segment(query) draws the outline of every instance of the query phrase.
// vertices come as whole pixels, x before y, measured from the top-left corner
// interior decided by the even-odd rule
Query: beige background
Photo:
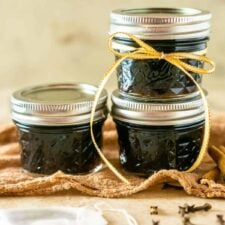
[[[225,103],[222,96],[224,93],[225,77],[225,24],[225,0],[147,0],[70,0],[0,0],[0,123],[6,122],[10,120],[9,111],[9,99],[12,92],[17,89],[30,85],[49,82],[62,82],[66,81],[81,82],[88,82],[96,84],[100,81],[103,73],[112,62],[113,58],[111,54],[107,49],[107,35],[109,24],[109,14],[112,9],[124,7],[151,7],[156,6],[195,7],[209,10],[213,13],[212,30],[211,40],[209,44],[209,55],[217,62],[217,70],[214,75],[204,79],[204,85],[209,91],[209,100],[213,109],[220,110],[225,110]],[[108,88],[110,91],[116,87],[115,78],[114,81],[109,81]]]

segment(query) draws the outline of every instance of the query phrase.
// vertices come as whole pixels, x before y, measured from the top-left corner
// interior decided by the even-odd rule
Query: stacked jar
[[[204,103],[195,82],[186,75],[181,69],[162,58],[152,59],[135,59],[127,58],[121,62],[117,70],[118,88],[112,94],[112,100],[113,104],[111,113],[117,127],[120,150],[120,161],[123,168],[127,171],[135,174],[146,175],[150,174],[161,169],[177,169],[182,171],[187,170],[194,169],[193,166],[200,154],[204,131],[205,115]],[[188,8],[146,8],[144,9],[128,9],[116,10],[111,13],[111,21],[110,34],[115,34],[112,47],[116,51],[123,53],[131,53],[137,50],[140,46],[126,34],[131,34],[163,54],[178,52],[192,53],[198,55],[205,55],[206,53],[209,36],[211,14],[205,11]],[[203,62],[193,59],[183,59],[184,62],[198,68],[203,68]],[[195,81],[201,86],[202,76],[195,72],[189,72]]]

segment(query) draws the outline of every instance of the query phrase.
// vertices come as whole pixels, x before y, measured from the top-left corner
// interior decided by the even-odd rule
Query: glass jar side
[[[59,170],[71,174],[83,174],[98,171],[101,167],[101,161],[97,152],[91,140],[89,124],[69,126],[60,126],[56,127],[23,125],[23,124],[16,122],[19,138],[19,142],[21,146],[21,159],[23,168],[31,172],[45,174],[51,174]],[[101,148],[102,144],[102,127],[105,119],[94,123],[94,132],[97,143]]]
[[[164,98],[182,96],[197,91],[196,87],[192,81],[185,75],[183,71],[166,61],[162,59],[140,60],[126,59],[121,63],[117,69],[117,77],[118,87],[120,91],[131,96],[157,98]],[[177,52],[198,52],[206,49],[207,45],[208,37],[205,37],[197,39],[171,40],[145,40],[145,43],[149,44],[158,51],[166,53]],[[120,46],[137,47],[134,42],[128,40],[124,40],[120,39],[114,39],[115,44]],[[195,67],[199,68],[203,68],[204,63],[196,60],[186,59],[185,62]],[[202,76],[197,73],[191,73],[194,79],[201,85]],[[119,47],[121,48],[117,48],[118,51],[124,51],[123,47]]]
[[[149,175],[156,171],[163,169],[177,169],[181,171],[187,170],[193,165],[199,154],[203,137],[204,123],[203,121],[194,124],[181,126],[146,126],[133,124],[116,120],[115,121],[118,133],[118,140],[120,148],[120,162],[125,171],[135,174],[142,175]]]

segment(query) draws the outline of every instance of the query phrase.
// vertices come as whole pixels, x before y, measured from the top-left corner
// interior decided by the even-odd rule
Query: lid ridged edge
[[[180,99],[175,100],[175,104],[174,102],[167,103],[163,103],[161,102],[155,103],[155,100],[151,102],[147,102],[133,101],[134,100],[124,98],[119,92],[120,91],[116,90],[112,93],[112,101],[116,106],[121,108],[126,109],[137,111],[153,111],[157,112],[170,111],[180,111],[192,109],[199,107],[203,105],[202,99],[196,99],[192,101],[187,101],[189,100],[185,99],[185,102],[180,102]]]
[[[114,10],[112,11],[110,16],[111,20],[111,23],[115,23],[116,24],[120,23],[127,24],[178,24],[191,23],[205,21],[210,20],[212,16],[208,11],[200,10],[192,8],[139,8],[137,9],[120,9]],[[144,12],[144,10],[149,12],[149,15],[145,16],[139,14],[132,15],[128,15],[130,11],[131,12],[136,10],[137,12],[143,10]],[[170,16],[155,16],[155,17],[151,15],[151,12],[159,12],[157,11],[166,13],[171,12]],[[180,12],[184,13],[180,15],[176,14],[172,16],[171,17],[172,13],[178,11],[176,12]],[[194,14],[190,14],[191,11]]]

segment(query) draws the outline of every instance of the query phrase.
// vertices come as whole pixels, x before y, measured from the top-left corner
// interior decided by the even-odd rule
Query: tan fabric
[[[225,198],[225,185],[204,179],[199,184],[199,180],[202,174],[212,168],[213,164],[212,160],[207,156],[205,160],[195,173],[191,173],[179,172],[175,170],[163,170],[153,175],[145,180],[141,178],[123,174],[130,180],[131,185],[124,184],[115,177],[107,167],[97,173],[79,176],[68,175],[58,172],[50,176],[43,176],[30,173],[22,169],[20,162],[20,150],[16,135],[16,127],[12,124],[0,126],[0,195],[14,196],[39,195],[47,195],[59,192],[76,190],[89,195],[104,197],[117,197],[128,196],[147,189],[160,183],[176,181],[183,187],[187,194],[202,197],[207,197],[211,198],[216,197]],[[107,156],[117,168],[119,168],[118,159],[118,152],[117,135],[114,124],[111,119],[108,119],[104,127],[104,151]],[[211,136],[210,144],[218,145],[225,144],[225,115],[221,115],[212,117]]]

